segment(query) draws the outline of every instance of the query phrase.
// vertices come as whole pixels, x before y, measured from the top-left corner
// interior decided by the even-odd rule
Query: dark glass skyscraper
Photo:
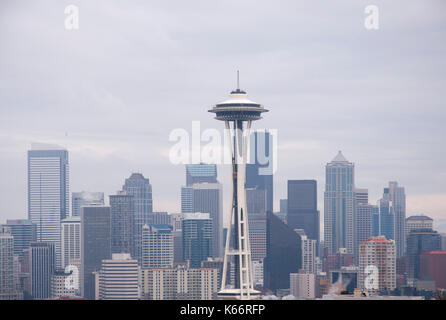
[[[140,173],[133,173],[125,182],[123,189],[128,195],[132,195],[134,198],[134,211],[135,215],[134,220],[134,243],[135,249],[134,258],[138,260],[138,263],[141,263],[142,243],[142,229],[144,225],[150,223],[150,215],[153,211],[152,192],[152,187],[149,180]]]
[[[42,299],[49,298],[51,294],[51,276],[55,269],[55,244],[52,242],[36,242],[31,244],[31,254],[30,258],[31,272],[31,294],[34,299]]]
[[[123,192],[118,192],[118,195],[110,195],[111,224],[112,246],[112,253],[129,253],[133,258],[135,254],[134,237],[134,197]]]
[[[302,266],[302,258],[301,237],[289,226],[281,221],[277,216],[269,212],[267,214],[267,224],[266,231],[267,235],[266,246],[266,256],[264,262],[264,288],[276,292],[277,289],[284,289],[289,288],[290,280],[290,273],[297,273]]]
[[[186,186],[190,186],[196,183],[217,183],[217,169],[215,164],[205,164],[202,163],[198,164],[186,164]]]
[[[88,206],[82,207],[81,212],[81,277],[82,281],[81,290],[82,296],[91,300],[95,299],[95,277],[93,273],[97,271],[101,268],[102,260],[111,259],[111,222],[110,207],[97,205],[99,206]]]
[[[20,219],[18,220],[7,220],[7,222],[4,226],[8,227],[10,229],[11,233],[14,238],[14,254],[19,256],[19,261],[22,261],[23,255],[23,250],[29,248],[31,243],[37,241],[37,225],[29,220]]]
[[[437,250],[441,250],[441,238],[439,234],[431,229],[415,229],[410,232],[407,239],[407,247],[408,269],[408,276],[415,279],[419,278],[420,266],[420,256],[422,252],[427,251]]]
[[[317,209],[317,182],[314,180],[288,180],[287,217],[287,224],[293,229],[303,229],[308,238],[319,242],[319,230],[320,226],[319,217],[319,212]]]
[[[255,189],[266,190],[266,202],[267,210],[273,212],[273,166],[272,162],[273,142],[273,136],[268,132],[252,132],[250,139],[250,162],[246,164],[246,189]],[[269,162],[265,161],[263,158],[269,159]]]
[[[186,213],[182,222],[183,244],[183,261],[190,261],[190,267],[195,268],[200,268],[201,262],[207,260],[208,257],[211,257],[213,237],[212,234],[212,219],[210,219],[209,214],[203,213]]]

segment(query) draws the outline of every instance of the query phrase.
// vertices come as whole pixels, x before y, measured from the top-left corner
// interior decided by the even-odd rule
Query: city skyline
[[[281,199],[286,197],[286,180],[291,179],[315,179],[318,183],[318,210],[323,211],[324,166],[340,150],[355,164],[357,185],[369,189],[370,202],[374,204],[382,194],[382,187],[390,181],[397,181],[407,189],[407,216],[421,213],[431,216],[439,231],[446,229],[443,200],[446,195],[446,182],[442,161],[445,111],[441,106],[444,96],[444,37],[443,2],[409,4],[403,1],[382,4],[382,28],[373,34],[363,27],[364,3],[348,4],[315,3],[304,6],[300,3],[285,0],[280,11],[271,4],[259,3],[253,16],[250,4],[238,4],[239,11],[233,12],[230,5],[215,11],[203,3],[192,11],[179,1],[173,10],[165,4],[122,5],[115,2],[80,3],[81,26],[79,30],[70,33],[63,28],[63,4],[50,6],[29,2],[28,6],[6,1],[0,14],[6,26],[0,35],[5,49],[0,54],[0,81],[5,89],[0,105],[0,167],[2,198],[12,201],[0,201],[1,220],[26,218],[26,161],[24,155],[34,140],[61,145],[70,152],[70,191],[98,191],[110,196],[119,190],[123,179],[135,171],[142,172],[153,184],[154,211],[180,212],[179,187],[184,184],[183,166],[173,166],[168,162],[169,132],[175,128],[189,129],[193,120],[200,120],[203,128],[220,128],[202,112],[218,97],[234,87],[234,70],[241,69],[241,85],[273,111],[260,127],[278,128],[278,170],[274,177],[275,212]],[[230,166],[218,166],[218,172],[224,187],[224,204],[230,199]],[[157,107],[176,111],[167,124],[156,111]],[[119,11],[120,24],[108,16]],[[21,52],[34,52],[32,60]],[[36,83],[42,83],[42,90],[35,90]],[[192,48],[200,53],[191,56]],[[189,19],[200,13],[200,19]],[[260,29],[250,27],[257,22]],[[106,60],[102,52],[110,53]]]

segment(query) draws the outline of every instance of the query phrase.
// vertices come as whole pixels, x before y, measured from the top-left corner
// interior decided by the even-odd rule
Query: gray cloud
[[[235,85],[235,70],[241,69],[241,83],[253,100],[263,103],[271,110],[256,127],[279,128],[279,167],[275,179],[275,200],[286,197],[286,179],[314,178],[318,180],[320,201],[323,194],[324,166],[341,148],[349,160],[356,163],[357,186],[369,188],[372,202],[376,200],[389,180],[396,180],[406,187],[409,214],[421,211],[438,219],[446,219],[443,200],[446,196],[445,145],[445,63],[446,3],[440,0],[409,3],[405,1],[374,1],[380,8],[381,30],[368,32],[363,26],[364,9],[368,1],[143,1],[39,1],[5,0],[0,5],[0,163],[0,219],[26,216],[26,151],[32,141],[42,141],[62,144],[70,150],[72,191],[87,189],[112,193],[119,189],[131,171],[140,170],[153,181],[155,210],[178,211],[180,187],[184,182],[184,168],[169,164],[166,152],[170,146],[168,135],[173,128],[190,129],[192,120],[201,120],[202,128],[223,127],[205,111],[213,104],[223,99]],[[64,30],[64,7],[71,3],[80,6],[80,28],[77,32]],[[225,197],[229,195],[229,167],[219,167],[219,175],[225,184]]]

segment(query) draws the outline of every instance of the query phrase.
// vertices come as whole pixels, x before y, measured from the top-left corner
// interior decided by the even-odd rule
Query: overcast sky
[[[317,179],[322,221],[323,213],[324,166],[341,150],[347,159],[355,163],[357,187],[369,188],[371,202],[376,203],[388,181],[395,180],[407,189],[407,215],[423,213],[432,217],[446,232],[446,105],[446,2],[442,0],[408,1],[315,0],[307,1],[208,1],[124,1],[102,0],[39,1],[1,0],[0,6],[0,220],[27,217],[26,170],[26,153],[33,141],[63,145],[70,153],[70,191],[103,191],[107,196],[121,189],[124,179],[134,171],[142,172],[152,182],[154,210],[176,212],[180,211],[180,188],[185,182],[184,166],[170,164],[168,154],[173,143],[168,141],[169,133],[177,127],[191,131],[191,121],[200,120],[202,129],[224,127],[207,110],[214,104],[223,100],[236,85],[236,69],[241,71],[241,87],[247,91],[251,99],[262,104],[270,110],[254,127],[278,129],[278,170],[275,176],[275,206],[277,211],[279,199],[286,198],[286,179]],[[364,27],[365,7],[370,4],[378,5],[380,12],[380,30],[368,30]],[[64,9],[69,3],[79,7],[79,30],[66,30]],[[224,199],[229,200],[230,166],[219,166],[219,178],[224,184]]]

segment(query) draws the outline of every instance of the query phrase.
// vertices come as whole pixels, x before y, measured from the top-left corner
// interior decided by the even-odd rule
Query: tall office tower
[[[98,205],[82,206],[81,213],[81,295],[86,298],[91,300],[95,299],[95,277],[93,272],[97,272],[100,268],[103,260],[111,258],[111,218],[110,207]]]
[[[111,222],[112,248],[112,253],[129,253],[133,258],[135,255],[135,248],[134,243],[135,239],[134,234],[134,226],[135,228],[134,220],[135,216],[134,203],[134,195],[129,195],[124,191],[118,191],[116,195],[109,195],[110,202]]]
[[[373,205],[372,208],[372,236],[375,237],[380,235],[380,221],[379,210],[379,206],[375,205]]]
[[[371,294],[376,294],[383,290],[393,290],[396,286],[396,246],[394,240],[387,240],[383,235],[378,237],[375,237],[361,243],[359,250],[359,263],[358,284],[359,288],[367,291]],[[369,276],[375,273],[377,276],[377,281],[370,281]]]
[[[62,281],[63,274],[67,267],[67,272],[71,272],[77,276],[77,281],[69,288],[67,292],[74,293],[79,296],[79,290],[81,286],[80,280],[81,264],[81,216],[74,216],[63,220],[62,219],[61,226],[62,233],[61,238],[61,263],[62,271],[54,279],[56,287],[58,281]],[[65,292],[61,289],[58,293]]]
[[[135,249],[134,258],[138,260],[138,263],[141,263],[142,233],[142,229],[145,224],[149,224],[150,215],[153,211],[152,192],[152,187],[149,180],[140,173],[132,173],[130,177],[126,179],[123,189],[128,195],[132,195],[134,198],[134,211],[135,215],[134,220],[134,245]]]
[[[354,254],[354,190],[355,186],[354,177],[354,164],[347,161],[340,150],[338,154],[331,162],[326,165],[326,183],[324,197],[324,241],[330,253],[336,253],[341,248],[347,248],[347,253]]]
[[[181,189],[181,213],[193,213],[194,211],[194,206],[193,197],[194,191],[193,187],[189,186],[183,186]]]
[[[297,273],[290,273],[290,294],[295,297],[302,299],[315,299],[316,295],[315,288],[315,281],[316,283],[315,274],[310,273],[301,272]]]
[[[164,268],[173,266],[174,258],[174,242],[172,230],[172,225],[162,224],[156,225],[146,225],[143,227],[142,244],[142,268]]]
[[[0,225],[0,299],[8,299],[10,295],[12,295],[15,290],[14,283],[14,259],[13,261],[14,253],[14,239],[10,229],[4,226],[2,228]]]
[[[406,231],[405,227],[406,215],[406,200],[404,187],[399,187],[397,182],[391,181],[389,184],[388,191],[390,196],[390,200],[392,204],[394,216],[394,232],[396,247],[396,253],[397,259],[405,255],[406,239]]]
[[[173,213],[169,215],[170,221],[168,224],[172,225],[173,229],[173,231],[176,231],[181,230],[182,226],[182,222],[184,215],[185,214],[179,213]]]
[[[388,239],[394,239],[394,215],[393,208],[391,205],[390,196],[386,187],[384,190],[383,198],[378,201],[379,209],[379,216],[380,232],[379,234],[384,236]]]
[[[355,203],[358,204],[368,204],[368,189],[364,188],[355,188],[354,191]]]
[[[158,225],[171,225],[171,219],[170,215],[166,212],[154,212],[150,214],[149,224]]]
[[[252,214],[261,214],[265,215],[267,210],[267,200],[266,196],[267,196],[266,190],[251,188],[250,189],[246,189],[246,196],[247,208],[248,216]]]
[[[251,133],[249,146],[250,150],[250,161],[246,165],[246,189],[257,189],[266,191],[266,200],[267,210],[273,212],[273,165],[271,161],[273,161],[272,157],[273,149],[273,138],[269,131],[264,132],[255,132]],[[262,112],[266,111],[264,108]]]
[[[19,262],[21,262],[23,258],[23,250],[29,248],[31,242],[37,242],[37,225],[33,223],[29,220],[21,219],[16,220],[8,220],[4,226],[10,228],[11,234],[14,238],[14,255],[19,255]]]
[[[441,237],[437,232],[430,229],[413,229],[409,234],[407,238],[407,260],[408,258],[407,267],[408,277],[411,279],[419,279],[420,259],[420,254],[425,251],[441,250]]]
[[[287,199],[280,199],[280,207],[279,212],[275,212],[276,215],[285,223],[287,223],[287,203],[288,203]]]
[[[289,275],[301,269],[302,265],[302,245],[300,235],[294,231],[291,227],[282,222],[278,217],[273,214],[268,212],[267,215],[267,249],[266,256],[264,260],[264,288],[275,292],[279,289],[284,289],[289,287]]]
[[[131,258],[131,255],[127,253],[112,253],[112,259],[103,259],[100,271],[95,274],[98,285],[98,292],[96,292],[96,300],[136,300],[140,299],[141,288],[139,273],[139,268],[137,260]]]
[[[304,233],[302,236],[301,234],[302,252],[302,268],[306,273],[313,274],[317,274],[316,269],[315,260],[317,255],[316,254],[316,247],[317,241],[312,239],[309,239]]]
[[[246,188],[267,189],[267,208],[272,211],[273,190],[272,185],[272,163],[267,163],[268,168],[262,167],[257,155],[261,153],[261,148],[271,151],[270,139],[263,139],[266,143],[261,143],[261,137],[270,136],[268,133],[255,136],[256,161],[247,168],[249,141],[251,125],[252,121],[261,119],[261,113],[268,111],[259,104],[247,99],[247,94],[238,88],[231,92],[229,99],[216,105],[208,111],[216,114],[216,119],[224,121],[228,139],[231,143],[232,165],[232,179],[233,191],[229,226],[235,226],[234,231],[229,227],[227,236],[224,260],[224,269],[221,289],[219,293],[219,298],[249,299],[253,296],[258,296],[259,292],[254,289],[249,234],[246,199]],[[230,261],[234,265],[236,274],[234,288],[230,289],[226,287],[226,271]],[[230,249],[230,238],[234,238],[233,248]],[[268,153],[263,152],[263,157]]]
[[[249,226],[249,234],[251,249],[251,255],[252,261],[263,261],[266,255],[266,214],[249,214],[248,220]]]
[[[34,299],[43,299],[51,297],[51,276],[55,270],[55,246],[54,242],[36,242],[31,244],[31,257],[30,255],[31,263],[31,294]]]
[[[355,260],[358,261],[359,257],[359,247],[360,243],[367,240],[371,238],[373,234],[373,206],[369,204],[360,202],[356,204],[355,208],[356,214],[355,225]]]
[[[314,180],[288,180],[288,185],[287,190],[288,195],[287,202],[287,222],[290,227],[294,229],[303,229],[308,238],[315,240],[319,243],[319,230],[320,226],[319,217],[319,212],[317,209],[317,182]]]
[[[218,183],[217,178],[217,168],[215,164],[207,164],[202,163],[198,164],[186,164],[186,186],[191,186],[197,183]]]
[[[40,242],[52,242],[55,244],[56,262],[56,266],[60,266],[60,239],[61,235],[60,228],[60,221],[69,216],[69,174],[68,151],[64,150],[59,147],[36,144],[32,146],[32,150],[28,150],[28,219],[37,225],[37,240]]]
[[[212,226],[213,222],[208,213],[186,213],[182,222],[182,231],[183,237],[182,241],[183,245],[183,261],[190,261],[190,268],[198,268],[201,266],[201,262],[206,260],[213,255],[211,255],[213,244],[213,228]]]
[[[192,185],[194,190],[193,195],[193,212],[202,212],[209,213],[212,220],[213,243],[212,252],[212,257],[222,257],[223,255],[222,235],[223,219],[222,185],[219,183],[201,183]]]
[[[104,205],[104,193],[102,192],[94,192],[82,191],[80,192],[72,192],[72,215],[73,217],[80,216],[80,210],[82,206],[94,204],[100,205]]]
[[[410,233],[412,231],[418,229],[426,229],[433,230],[433,219],[427,216],[423,215],[417,215],[415,216],[411,216],[407,218],[406,219],[406,238]]]

